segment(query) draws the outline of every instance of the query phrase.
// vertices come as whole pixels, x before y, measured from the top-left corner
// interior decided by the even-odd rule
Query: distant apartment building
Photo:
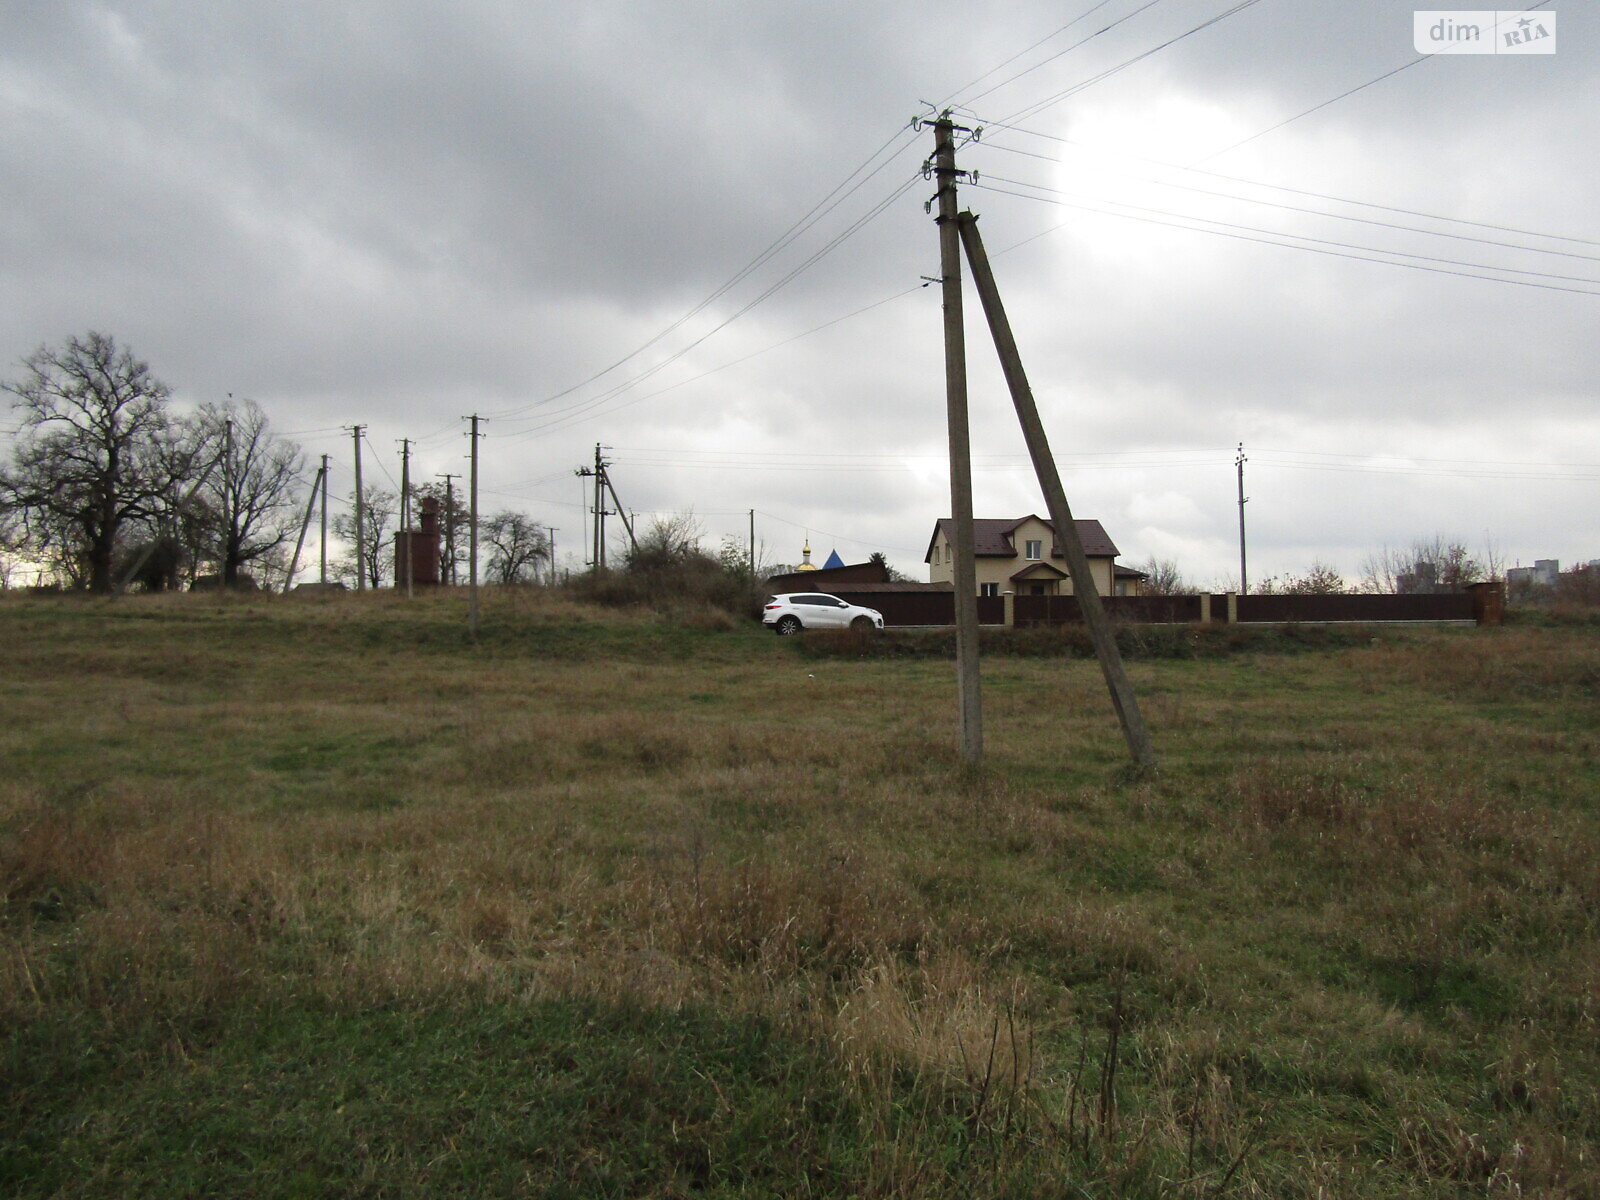
[[[1538,586],[1543,587],[1554,587],[1558,581],[1560,573],[1559,560],[1552,559],[1535,560],[1532,567],[1516,567],[1508,569],[1506,573],[1508,586],[1516,587]]]

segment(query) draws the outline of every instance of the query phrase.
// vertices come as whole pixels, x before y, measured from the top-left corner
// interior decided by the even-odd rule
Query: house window
[[[979,596],[990,597],[999,595],[998,583],[981,583]]]
[[[1027,540],[1025,546],[1025,556],[1028,561],[1037,561],[1041,559],[1042,555],[1042,540]]]

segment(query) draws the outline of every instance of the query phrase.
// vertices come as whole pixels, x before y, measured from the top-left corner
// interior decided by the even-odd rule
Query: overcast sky
[[[1600,308],[1600,33],[1585,6],[1554,4],[1555,54],[1416,55],[1412,7],[1387,0],[1016,0],[1004,6],[937,0],[586,0],[13,1],[0,7],[0,362],[8,379],[37,345],[96,328],[133,347],[186,405],[249,396],[313,456],[333,455],[333,491],[349,496],[352,423],[368,427],[367,478],[399,477],[398,438],[417,439],[416,478],[466,471],[465,414],[484,415],[483,507],[515,507],[554,527],[563,558],[582,560],[581,467],[604,442],[620,499],[640,515],[694,511],[714,543],[755,526],[769,561],[795,561],[808,532],[817,560],[882,552],[917,579],[935,519],[949,514],[939,296],[937,238],[921,168],[933,138],[910,121],[947,102],[982,138],[961,148],[962,204],[977,212],[1076,515],[1100,519],[1128,563],[1171,558],[1193,581],[1220,585],[1238,573],[1235,446],[1244,443],[1251,579],[1327,563],[1354,579],[1369,552],[1437,533],[1516,562],[1600,558],[1600,420],[1594,401]],[[968,327],[977,516],[1008,517],[1044,510],[970,285]]]

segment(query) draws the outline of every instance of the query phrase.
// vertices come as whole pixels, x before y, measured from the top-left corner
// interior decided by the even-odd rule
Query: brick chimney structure
[[[440,583],[441,548],[442,540],[438,501],[432,497],[425,497],[420,502],[420,530],[400,531],[395,534],[395,582],[397,586],[405,586],[408,557],[413,563],[411,583],[418,586],[428,585],[435,586]]]

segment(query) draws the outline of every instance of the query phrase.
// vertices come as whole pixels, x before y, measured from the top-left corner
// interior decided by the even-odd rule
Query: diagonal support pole
[[[311,518],[315,509],[319,490],[325,483],[327,466],[324,460],[311,487],[305,515],[300,528],[299,534],[283,586],[283,595],[289,594]]]
[[[1034,467],[1044,495],[1057,540],[1066,557],[1074,589],[1132,757],[1141,769],[1155,769],[1156,759],[1151,740],[1092,575],[1020,357],[972,212],[962,212],[957,220],[960,235]]]

